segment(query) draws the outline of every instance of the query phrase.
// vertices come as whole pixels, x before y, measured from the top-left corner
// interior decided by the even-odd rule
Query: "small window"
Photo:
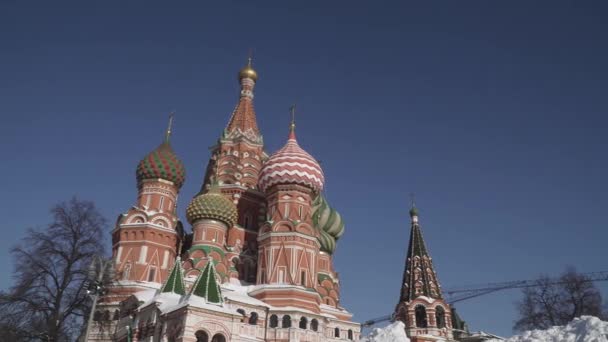
[[[334,337],[339,338],[340,336],[340,330],[337,326],[334,330]]]
[[[164,201],[164,196],[161,196],[160,201],[159,207],[160,211],[163,211]]]
[[[256,312],[252,312],[250,315],[248,324],[249,323],[251,325],[256,325],[258,320],[258,314]]]
[[[312,330],[316,332],[317,330],[318,332],[318,321],[316,319],[312,319],[311,324],[311,326],[310,324]]]
[[[196,341],[197,342],[208,342],[209,340],[208,334],[204,331],[200,330],[195,333]]]
[[[265,271],[264,269],[261,270],[260,283],[262,283],[262,284],[266,282]]]
[[[300,205],[298,210],[298,214],[301,219],[302,217],[303,206]]]
[[[416,306],[415,311],[416,327],[421,328],[427,328],[428,325],[427,320],[427,316],[426,309],[423,305],[420,305]]]
[[[288,315],[284,315],[282,319],[282,328],[290,328],[291,326],[291,317]]]
[[[307,329],[308,323],[308,321],[306,317],[301,317],[299,324],[299,328],[302,329]]]
[[[271,328],[277,328],[278,326],[278,319],[277,315],[274,315],[274,314],[270,316],[270,320],[269,324]]]
[[[349,329],[348,332],[348,338],[349,340],[353,340],[353,333],[352,329]]]
[[[154,282],[155,280],[156,271],[156,267],[152,266],[150,266],[148,278],[149,283],[150,282]]]
[[[445,315],[445,311],[441,306],[437,306],[435,312],[436,310],[436,324],[438,328],[445,328],[446,326]]]
[[[302,286],[306,287],[306,271],[301,271],[301,282],[300,282]]]

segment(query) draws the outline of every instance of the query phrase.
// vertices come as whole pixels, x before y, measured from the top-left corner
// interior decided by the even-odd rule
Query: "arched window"
[[[353,333],[352,329],[349,329],[348,332],[348,338],[349,340],[353,340]]]
[[[277,315],[274,315],[274,314],[270,316],[270,322],[269,324],[271,328],[275,328],[278,327],[278,319]]]
[[[93,318],[94,321],[101,321],[102,319],[102,312],[100,311],[95,311]]]
[[[306,317],[301,317],[300,321],[299,322],[299,328],[302,329],[307,329],[308,323],[308,321]]]
[[[256,325],[258,320],[258,314],[255,312],[251,312],[249,319],[249,324],[252,325]]]
[[[120,312],[119,310],[115,310],[113,316],[113,320],[119,320],[120,316]]]
[[[339,338],[340,336],[340,330],[337,326],[334,330],[334,337]]]
[[[415,307],[415,311],[416,323],[416,327],[421,328],[425,328],[428,326],[426,309],[424,306],[420,305]]]
[[[202,330],[200,330],[195,333],[196,341],[197,342],[208,342],[209,340],[208,334],[204,331]]]
[[[445,311],[442,306],[437,306],[435,310],[436,310],[436,315],[435,313],[436,319],[436,323],[438,328],[442,328],[446,327],[445,315]]]
[[[282,328],[290,328],[291,326],[291,317],[288,315],[284,315],[282,319]]]
[[[211,342],[226,342],[226,339],[224,335],[217,333],[219,334],[215,334],[212,339]]]
[[[245,322],[244,321],[246,317],[246,313],[244,309],[240,308],[236,310],[237,312],[238,313],[242,315],[241,320],[241,322]]]
[[[318,332],[318,321],[316,319],[312,319],[311,322],[311,329],[316,332],[317,330]]]

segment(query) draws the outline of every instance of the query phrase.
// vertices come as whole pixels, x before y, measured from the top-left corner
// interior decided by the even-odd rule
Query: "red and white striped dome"
[[[264,192],[273,185],[278,184],[298,184],[306,186],[312,189],[316,192],[320,192],[323,188],[324,182],[324,177],[323,172],[318,162],[308,153],[298,145],[293,127],[292,127],[286,145],[276,152],[267,160],[262,169],[259,178],[259,187]]]

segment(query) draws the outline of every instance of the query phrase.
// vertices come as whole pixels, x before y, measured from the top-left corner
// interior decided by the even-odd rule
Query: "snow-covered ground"
[[[608,322],[599,319],[591,316],[583,316],[574,320],[565,326],[558,326],[545,330],[539,330],[527,331],[520,335],[514,336],[505,340],[494,339],[487,342],[498,342],[502,341],[511,342],[608,342]],[[384,328],[376,328],[368,335],[361,339],[362,342],[410,342],[405,333],[403,322],[395,322]]]
[[[405,332],[405,325],[401,321],[397,321],[383,328],[377,328],[373,329],[369,335],[362,337],[360,341],[365,342],[408,342],[410,341]]]
[[[582,316],[575,319],[566,326],[556,326],[546,330],[535,330],[524,332],[523,334],[514,336],[505,340],[508,342],[608,342],[608,322],[602,321],[598,318],[590,316]],[[489,340],[493,342],[497,342],[500,340]]]

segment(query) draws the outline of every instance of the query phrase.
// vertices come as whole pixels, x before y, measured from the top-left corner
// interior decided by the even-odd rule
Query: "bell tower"
[[[441,290],[432,261],[425,244],[419,222],[419,211],[412,202],[412,207],[409,212],[411,220],[410,229],[410,239],[407,253],[399,302],[395,310],[395,318],[403,322],[406,327],[406,333],[413,342],[434,341],[439,337],[449,340],[453,339],[452,331],[451,312],[449,305],[444,301]]]

